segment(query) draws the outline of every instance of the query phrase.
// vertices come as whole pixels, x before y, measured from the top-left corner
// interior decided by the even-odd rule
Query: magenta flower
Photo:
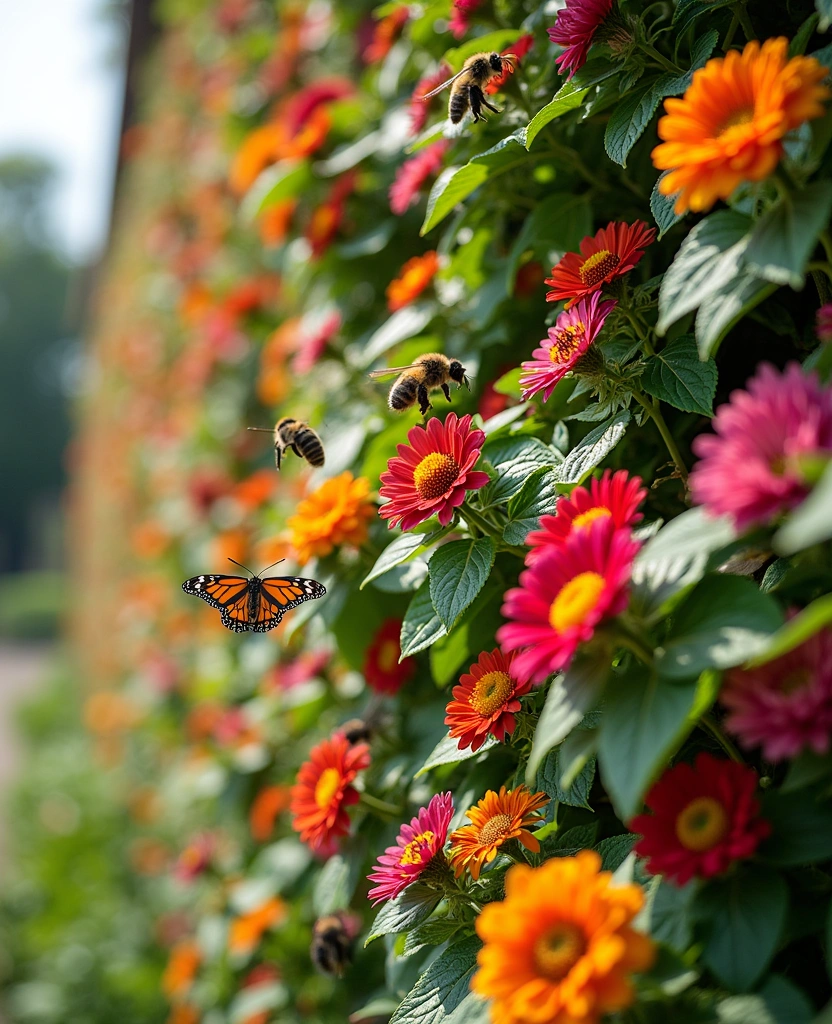
[[[797,363],[792,363],[782,372],[764,363],[744,390],[733,391],[728,403],[719,407],[713,421],[714,434],[696,437],[692,447],[700,460],[691,473],[690,484],[694,502],[704,505],[712,515],[730,515],[739,530],[754,524],[766,524],[803,501],[811,489],[801,467],[801,457],[832,453],[832,391],[820,384],[816,375],[805,373]]]
[[[816,335],[821,342],[827,343],[832,341],[832,303],[827,303],[818,309],[816,316]]]
[[[480,5],[481,0],[453,0],[453,10],[451,19],[449,24],[449,28],[454,37],[458,39],[465,35],[470,26],[471,18],[473,14]]]
[[[334,340],[343,323],[339,310],[330,308],[308,314],[303,318],[292,365],[295,373],[301,374],[309,372],[317,363],[330,343]]]
[[[413,92],[409,106],[411,122],[410,134],[416,136],[421,132],[427,122],[433,100],[426,101],[422,97],[431,92],[451,77],[453,73],[449,65],[443,61],[436,70],[422,77],[417,84]]]
[[[719,699],[730,710],[725,725],[746,749],[761,747],[764,758],[774,762],[794,757],[807,747],[819,755],[829,752],[832,733],[832,631],[825,629],[782,657],[754,669],[730,671]]]
[[[390,207],[392,212],[399,216],[403,215],[409,207],[417,203],[420,191],[428,179],[437,174],[441,167],[443,158],[448,146],[446,140],[439,140],[418,153],[410,159],[404,162],[397,172],[389,191]]]
[[[524,401],[542,391],[544,403],[549,398],[560,380],[573,369],[598,335],[608,315],[617,304],[615,300],[601,300],[600,292],[595,292],[569,310],[560,313],[554,326],[548,329],[548,338],[541,341],[539,348],[534,351],[532,360],[523,362],[520,383]]]
[[[588,52],[597,30],[610,13],[615,0],[566,0],[566,6],[558,12],[555,25],[547,30],[551,41],[564,47],[564,51],[556,60],[560,73],[564,73],[568,68],[570,80],[586,61]]]
[[[451,792],[434,795],[426,808],[422,808],[409,824],[402,824],[395,846],[388,847],[378,859],[377,865],[367,877],[379,885],[369,891],[368,896],[374,905],[397,896],[412,883],[417,880],[434,858],[442,853],[453,812],[453,801]]]

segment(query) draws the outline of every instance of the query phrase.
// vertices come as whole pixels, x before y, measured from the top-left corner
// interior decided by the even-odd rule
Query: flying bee
[[[322,973],[341,978],[351,962],[353,941],[357,932],[356,924],[351,915],[337,913],[318,918],[313,929],[313,939],[310,949],[310,956],[313,963]]]
[[[372,726],[367,722],[362,719],[355,718],[350,720],[342,725],[339,730],[350,745],[351,746],[361,743],[368,742],[372,737]]]
[[[325,460],[324,449],[319,435],[307,424],[290,417],[283,417],[276,424],[273,431],[276,469],[279,471],[281,467],[281,460],[287,449],[291,449],[296,455],[303,458],[312,466],[316,468],[323,467]],[[273,433],[266,428],[248,427],[249,430]]]
[[[496,114],[501,112],[485,98],[484,88],[491,80],[504,74],[507,68],[513,72],[517,55],[511,54],[501,55],[495,52],[479,52],[469,57],[459,72],[432,91],[420,97],[425,102],[447,87],[450,87],[448,114],[452,124],[458,124],[470,107],[474,121],[485,120],[481,112],[483,105]]]
[[[450,403],[451,399],[448,381],[454,381],[460,388],[463,384],[470,390],[469,380],[465,369],[458,360],[452,360],[440,353],[428,353],[418,357],[413,364],[403,367],[393,367],[372,372],[368,375],[373,379],[381,379],[399,373],[398,379],[392,385],[388,400],[389,407],[395,411],[403,411],[409,408],[418,400],[421,414],[425,415],[428,409],[432,408],[428,395],[431,390],[441,390]]]

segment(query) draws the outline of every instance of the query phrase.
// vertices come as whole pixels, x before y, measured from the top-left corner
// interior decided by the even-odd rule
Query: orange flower
[[[730,50],[724,58],[713,59],[694,73],[692,83],[681,99],[671,98],[665,101],[666,114],[658,123],[658,135],[664,141],[651,152],[655,168],[671,171],[659,183],[660,192],[669,196],[679,192],[674,208],[676,213],[708,210],[719,199],[727,199],[742,181],[762,181],[774,171],[784,152],[783,137],[803,123],[824,115],[824,102],[832,93],[822,82],[829,70],[812,57],[788,57],[789,40],[781,37],[760,44],[757,40],[748,43],[742,53]]]
[[[263,170],[280,158],[284,134],[277,124],[269,124],[253,130],[245,138],[232,163],[229,175],[229,184],[232,191],[239,196],[245,194]]]
[[[230,925],[228,941],[229,951],[236,956],[245,956],[254,951],[259,944],[264,933],[282,923],[287,915],[286,905],[279,897],[272,897],[256,909],[234,919]]]
[[[165,1024],[198,1024],[200,1017],[199,1013],[196,1008],[189,1004],[181,1003],[173,1006]]]
[[[193,940],[186,939],[179,942],[172,948],[168,962],[162,977],[162,990],[169,999],[175,999],[185,994],[193,982],[202,959],[202,955],[199,947]]]
[[[515,838],[527,849],[536,853],[540,848],[539,842],[526,828],[540,822],[539,808],[549,802],[549,797],[543,792],[532,794],[522,785],[508,792],[504,785],[498,793],[490,789],[479,803],[468,810],[467,815],[472,824],[455,830],[450,837],[449,861],[457,878],[467,869],[476,881],[484,865],[494,860],[500,847],[506,842]]]
[[[298,504],[296,514],[287,520],[287,526],[291,533],[291,541],[301,565],[315,556],[327,556],[337,546],[348,544],[358,547],[367,539],[367,522],[374,516],[374,508],[368,497],[370,488],[369,479],[362,477],[354,478],[351,472],[347,471],[328,480],[315,491]]]
[[[402,4],[380,20],[375,26],[372,40],[364,50],[362,55],[365,62],[372,64],[381,61],[389,52],[409,17],[409,9],[406,4]]]
[[[644,904],[643,891],[636,885],[612,886],[610,872],[600,872],[600,856],[586,849],[574,857],[552,858],[537,869],[519,865],[506,872],[506,900],[485,906],[475,925],[484,945],[477,958],[480,968],[471,981],[472,990],[491,1000],[492,1024],[596,1024],[603,1015],[631,1005],[635,997],[629,974],[649,969],[656,955],[652,939],[634,930],[630,923]]]
[[[246,559],[250,540],[248,531],[241,529],[232,529],[217,535],[214,539],[212,545],[212,557],[215,562],[222,566],[230,559],[243,564]],[[219,571],[226,571],[224,568]]]
[[[388,286],[386,293],[388,300],[388,307],[391,312],[398,310],[411,302],[421,294],[429,284],[439,269],[439,259],[436,251],[429,251],[420,256],[414,257],[406,262],[402,268],[400,277],[392,281]]]
[[[521,678],[511,666],[516,657],[513,652],[505,655],[496,647],[492,652],[482,652],[476,662],[470,666],[469,672],[462,675],[446,708],[445,724],[449,726],[449,736],[458,738],[460,750],[470,747],[474,752],[479,749],[490,734],[503,743],[514,731],[516,723],[515,715],[521,708],[520,697],[529,692],[531,685],[529,679]]]
[[[332,124],[332,120],[325,107],[319,106],[312,111],[305,122],[295,135],[285,143],[282,149],[282,156],[286,158],[299,159],[312,154],[322,146],[326,139]]]
[[[271,470],[263,469],[253,473],[244,480],[239,482],[234,489],[233,495],[237,502],[249,511],[254,511],[269,500],[274,493],[276,481],[276,474]]]
[[[256,388],[258,398],[262,404],[267,406],[279,404],[289,391],[290,379],[287,367],[290,353],[297,347],[300,329],[300,317],[294,317],[286,320],[267,337],[260,356],[260,368]]]
[[[292,218],[297,207],[297,200],[289,198],[277,202],[267,208],[260,217],[259,221],[260,237],[264,245],[271,247],[279,246],[288,235]]]
[[[84,722],[90,732],[100,735],[108,735],[127,731],[138,722],[140,715],[137,707],[127,698],[118,692],[103,690],[88,696],[84,706]]]
[[[277,816],[289,805],[290,790],[287,786],[273,785],[264,788],[258,793],[253,802],[249,814],[249,821],[252,836],[256,842],[266,842],[272,834]]]

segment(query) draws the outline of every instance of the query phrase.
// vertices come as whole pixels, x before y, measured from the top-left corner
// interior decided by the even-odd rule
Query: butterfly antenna
[[[276,565],[280,564],[282,562],[286,560],[283,558],[279,560],[262,570],[256,575],[261,576],[265,572]]]
[[[244,569],[248,572],[253,576],[257,575],[246,566],[232,558],[228,558],[229,561],[238,566]]]

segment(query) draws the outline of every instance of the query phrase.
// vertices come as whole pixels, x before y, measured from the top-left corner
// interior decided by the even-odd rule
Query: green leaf
[[[638,837],[632,834],[623,834],[602,839],[595,848],[602,859],[601,870],[615,872],[628,857]]]
[[[659,317],[656,328],[658,335],[663,335],[672,324],[702,303],[704,299],[734,279],[740,272],[740,265],[752,224],[751,219],[732,210],[724,210],[713,214],[699,222],[688,234],[663,278],[659,294]]]
[[[784,655],[809,639],[832,621],[832,595],[826,595],[817,599],[787,621],[771,638],[765,649],[748,663],[748,668],[758,667]]]
[[[537,470],[543,468],[550,469],[554,467],[557,457],[552,449],[536,438],[525,436],[513,436],[499,438],[486,442],[482,451],[483,458],[496,470],[497,478],[479,492],[479,500],[484,508],[502,504],[521,491],[529,477]]]
[[[311,164],[305,159],[298,162],[281,161],[263,171],[245,197],[241,205],[241,218],[247,223],[251,223],[268,208],[285,199],[298,196],[312,179]]]
[[[596,763],[594,757],[588,760],[577,775],[571,779],[568,786],[562,785],[562,774],[559,763],[559,750],[551,750],[545,759],[538,773],[534,788],[544,791],[552,800],[564,805],[593,810],[588,800],[596,772]]]
[[[584,825],[577,826],[564,831],[558,831],[553,835],[547,836],[542,843],[541,852],[544,858],[555,856],[573,856],[578,852],[585,849],[591,849],[594,845],[599,827],[597,821]]]
[[[822,32],[827,31],[832,21],[832,0],[815,0],[815,6],[817,11],[820,16],[820,20],[818,26],[818,30]]]
[[[734,325],[776,290],[777,285],[761,280],[747,269],[737,276],[728,278],[727,282],[703,298],[695,319],[695,331],[701,360],[707,359],[717,350],[718,346]]]
[[[673,679],[694,678],[707,669],[725,669],[739,665],[763,651],[782,624],[782,614],[777,603],[770,595],[764,594],[749,580],[731,575],[708,576],[687,596],[677,610],[663,651],[657,652],[657,667],[662,676]]]
[[[366,368],[396,344],[419,335],[435,316],[437,311],[436,303],[430,302],[423,302],[410,304],[394,312],[373,334],[361,349],[360,356],[360,366]]]
[[[660,176],[653,188],[650,199],[650,208],[658,228],[658,238],[662,238],[665,233],[682,219],[683,214],[675,214],[674,207],[676,199],[675,195],[665,196],[659,189],[659,184],[671,171],[665,171]]]
[[[527,478],[520,491],[511,498],[508,504],[508,521],[503,533],[504,540],[510,545],[523,545],[529,532],[540,528],[540,516],[554,513],[555,505],[558,496],[554,473],[551,469],[541,468],[536,470]]]
[[[750,866],[722,881],[712,881],[697,894],[695,905],[697,915],[704,919],[706,939],[702,956],[704,961],[717,978],[729,988],[741,992],[749,990],[763,974],[776,949],[785,924],[788,907],[788,888],[780,874],[772,869],[759,866]]]
[[[441,893],[419,882],[414,882],[397,897],[384,904],[376,916],[364,945],[367,946],[376,939],[388,934],[397,934],[412,929],[430,916],[441,901]]]
[[[783,794],[778,791],[769,791],[764,794],[761,815],[772,824],[772,833],[759,848],[759,855],[768,862],[780,866],[794,866],[819,862],[832,856],[832,807],[826,802],[819,801],[817,792],[803,789],[798,792]]]
[[[432,603],[430,591],[430,581],[426,580],[412,598],[404,617],[401,632],[401,659],[416,653],[429,647],[438,639],[446,634],[447,630],[435,611]]]
[[[601,82],[618,73],[618,67],[608,60],[597,58],[586,62],[579,72],[562,86],[551,101],[538,112],[526,128],[526,148],[530,149],[533,142],[542,129],[553,120],[572,110],[577,109],[592,89]]]
[[[641,665],[634,665],[625,673],[611,678],[607,684],[604,710],[599,729],[599,763],[605,787],[621,820],[626,822],[641,809],[644,793],[693,727],[702,711],[715,697],[719,681],[711,674],[705,674],[702,679],[681,684],[667,682]]]
[[[785,793],[790,793],[828,778],[832,773],[832,758],[829,754],[821,756],[809,750],[804,750],[791,762],[786,776],[778,792]]]
[[[579,655],[564,674],[555,678],[551,685],[535,731],[532,748],[526,767],[526,782],[531,787],[539,766],[549,751],[566,737],[598,702],[610,671],[608,658],[602,653],[594,655]]]
[[[730,997],[717,1004],[716,1011],[718,1024],[811,1024],[814,1017],[813,1007],[803,992],[782,976],[774,975],[768,977],[759,992],[752,995]]]
[[[558,482],[568,484],[580,484],[603,460],[621,440],[631,419],[629,410],[622,410],[588,433],[572,450],[560,465],[556,467],[556,475]]]
[[[476,956],[482,944],[478,938],[472,937],[450,946],[437,959],[433,961],[401,1004],[391,1019],[389,1024],[439,1024],[446,1021],[468,996],[470,979],[476,966]]]
[[[493,565],[496,552],[495,541],[489,537],[483,537],[473,541],[463,540],[451,542],[440,547],[432,557],[429,567],[431,601],[437,615],[448,631],[452,629],[462,612],[473,602],[487,581]]]
[[[437,918],[432,920],[428,920],[407,933],[404,949],[400,955],[407,958],[427,945],[439,945],[445,942],[455,934],[461,927],[463,922],[458,919],[444,918]]]
[[[818,181],[783,197],[781,201],[756,222],[745,253],[745,261],[750,270],[758,277],[774,283],[800,289],[804,284],[806,267],[821,231],[827,226],[832,209],[832,181]]]
[[[360,858],[354,855],[336,854],[329,858],[317,877],[313,895],[313,904],[316,915],[321,916],[348,906],[358,881]]]
[[[591,230],[591,206],[585,194],[577,196],[566,192],[556,192],[549,195],[536,205],[525,221],[513,245],[509,256],[507,275],[507,294],[513,295],[516,276],[523,257],[529,250],[544,264],[555,265],[568,251],[577,251],[581,241]]]
[[[450,634],[436,642],[430,649],[431,673],[438,686],[443,687],[453,679],[466,660],[474,657],[491,643],[502,620],[500,609],[503,598],[503,588],[492,581],[480,593],[476,600],[463,614]]]
[[[478,750],[474,752],[470,747],[459,749],[459,739],[447,735],[439,742],[420,769],[416,772],[414,778],[417,778],[436,767],[449,764],[455,764],[476,757],[498,745],[499,741],[492,736],[488,736],[483,744]]]
[[[698,888],[696,883],[680,887],[674,885],[661,878],[657,878],[655,887],[650,890],[646,918],[642,924],[653,938],[680,953],[686,952],[693,942],[691,913],[692,904]]]
[[[783,527],[774,535],[773,546],[776,552],[782,555],[788,555],[829,539],[832,534],[832,516],[829,511],[832,506],[832,463],[830,463],[812,492],[806,499],[791,515]]]
[[[598,730],[593,728],[575,728],[561,744],[559,750],[560,782],[562,786],[568,787],[584,768],[588,761],[596,754],[598,742]]]
[[[427,535],[415,533],[404,533],[393,540],[383,551],[368,574],[361,583],[359,589],[363,589],[367,584],[386,573],[391,569],[410,558],[423,545]]]
[[[711,416],[713,412],[713,399],[716,392],[718,373],[716,364],[712,359],[702,362],[699,357],[696,340],[692,335],[684,335],[672,341],[661,351],[647,360],[640,381],[642,388],[653,396],[680,410]]]

